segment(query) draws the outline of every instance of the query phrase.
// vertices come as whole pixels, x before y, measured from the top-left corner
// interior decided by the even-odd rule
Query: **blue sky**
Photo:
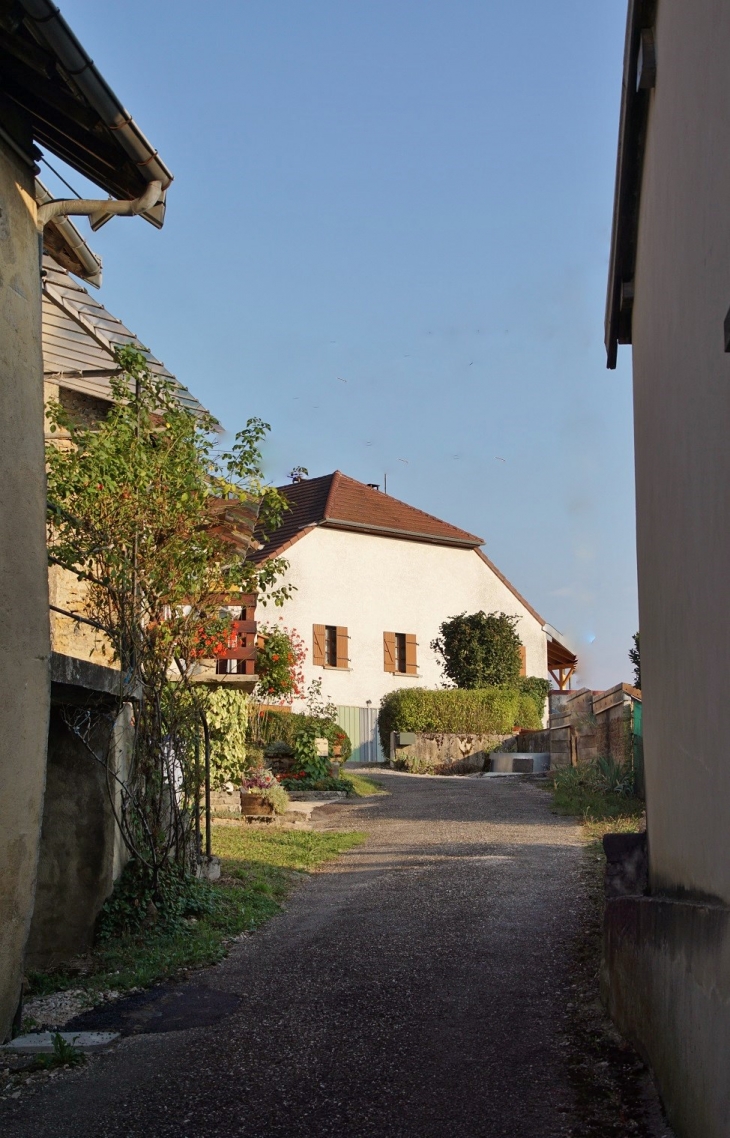
[[[297,463],[316,475],[338,468],[363,481],[388,482],[388,492],[484,537],[488,554],[543,615],[571,639],[582,660],[582,682],[598,688],[632,678],[626,655],[637,624],[635,567],[630,353],[624,348],[616,372],[606,372],[602,340],[625,11],[617,0],[525,0],[520,5],[488,0],[223,0],[205,6],[185,0],[126,0],[121,21],[118,0],[61,0],[63,13],[102,72],[175,174],[162,233],[136,219],[113,221],[90,241],[105,260],[101,298],[232,431],[256,414],[272,424],[266,471],[277,482]],[[50,189],[63,188],[44,170]]]

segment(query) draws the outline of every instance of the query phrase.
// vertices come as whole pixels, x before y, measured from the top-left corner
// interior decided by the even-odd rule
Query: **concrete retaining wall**
[[[396,768],[408,770],[414,773],[453,774],[477,773],[488,769],[488,759],[490,752],[501,747],[505,742],[515,740],[515,735],[490,735],[435,733],[416,733],[416,742],[407,746],[391,748],[391,760]]]
[[[114,818],[105,768],[66,724],[62,704],[52,708],[48,742],[47,784],[42,824],[35,905],[26,954],[26,966],[45,970],[88,950],[92,943],[96,918],[128,856]],[[110,743],[109,764],[123,778],[126,757],[133,730],[129,711],[126,707],[114,725],[110,719],[98,719],[89,742],[98,756],[105,756]],[[115,783],[112,777],[111,788],[114,793]]]
[[[630,1039],[655,1071],[670,1122],[680,1138],[727,1138],[730,1133],[730,1081],[726,1070],[730,1048],[730,910],[720,903],[701,903],[649,896],[620,898],[608,902],[605,916],[602,991],[610,1013],[623,1035]]]

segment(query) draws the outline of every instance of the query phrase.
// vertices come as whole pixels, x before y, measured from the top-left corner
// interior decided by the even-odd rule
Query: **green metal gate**
[[[631,709],[632,752],[636,793],[640,798],[645,799],[644,762],[643,745],[643,718],[642,703],[632,698]]]
[[[381,747],[377,728],[378,716],[378,709],[366,707],[339,706],[337,710],[337,723],[348,735],[352,744],[352,750],[351,761],[366,764],[372,764],[384,762],[385,758]]]

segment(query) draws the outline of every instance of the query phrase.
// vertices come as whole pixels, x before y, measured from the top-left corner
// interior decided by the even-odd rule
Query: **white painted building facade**
[[[441,666],[430,645],[443,621],[462,612],[503,611],[520,619],[516,629],[526,650],[526,674],[547,678],[547,637],[540,623],[474,550],[422,543],[317,526],[283,554],[291,564],[285,579],[297,589],[281,611],[283,624],[298,631],[306,643],[305,682],[320,677],[324,690],[337,705],[378,706],[383,695],[395,688],[413,686],[436,688],[444,683]],[[314,626],[347,629],[347,660],[314,664]],[[385,633],[416,637],[416,672],[386,671]],[[266,620],[266,610],[258,609],[258,620]]]
[[[315,679],[321,680],[323,694],[340,707],[343,727],[352,722],[343,709],[372,709],[373,719],[383,696],[394,689],[412,687],[440,688],[445,683],[440,659],[431,647],[441,623],[463,612],[503,612],[518,618],[516,629],[523,646],[523,673],[549,679],[556,650],[566,653],[555,632],[481,552],[481,539],[338,473],[281,488],[294,506],[278,534],[272,535],[258,557],[281,555],[290,563],[284,580],[295,588],[292,597],[281,610],[258,608],[257,619],[262,623],[277,621],[301,635],[307,649],[303,668],[306,687]],[[293,707],[304,710],[303,701]]]

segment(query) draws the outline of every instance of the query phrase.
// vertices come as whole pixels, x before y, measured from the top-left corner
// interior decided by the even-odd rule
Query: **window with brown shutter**
[[[410,675],[417,675],[417,639],[415,634],[411,634],[392,632],[384,632],[383,637],[384,661],[384,670],[395,674]]]
[[[313,665],[325,666],[325,625],[313,625]]]
[[[347,627],[341,626],[337,626],[336,631],[336,667],[341,668],[348,668],[349,664],[349,637]]]
[[[524,645],[520,645],[520,676],[526,676],[527,672],[526,663],[526,649]]]
[[[348,629],[344,626],[322,625],[313,625],[313,663],[322,667],[347,669],[349,665],[349,657],[348,644],[349,640]]]

